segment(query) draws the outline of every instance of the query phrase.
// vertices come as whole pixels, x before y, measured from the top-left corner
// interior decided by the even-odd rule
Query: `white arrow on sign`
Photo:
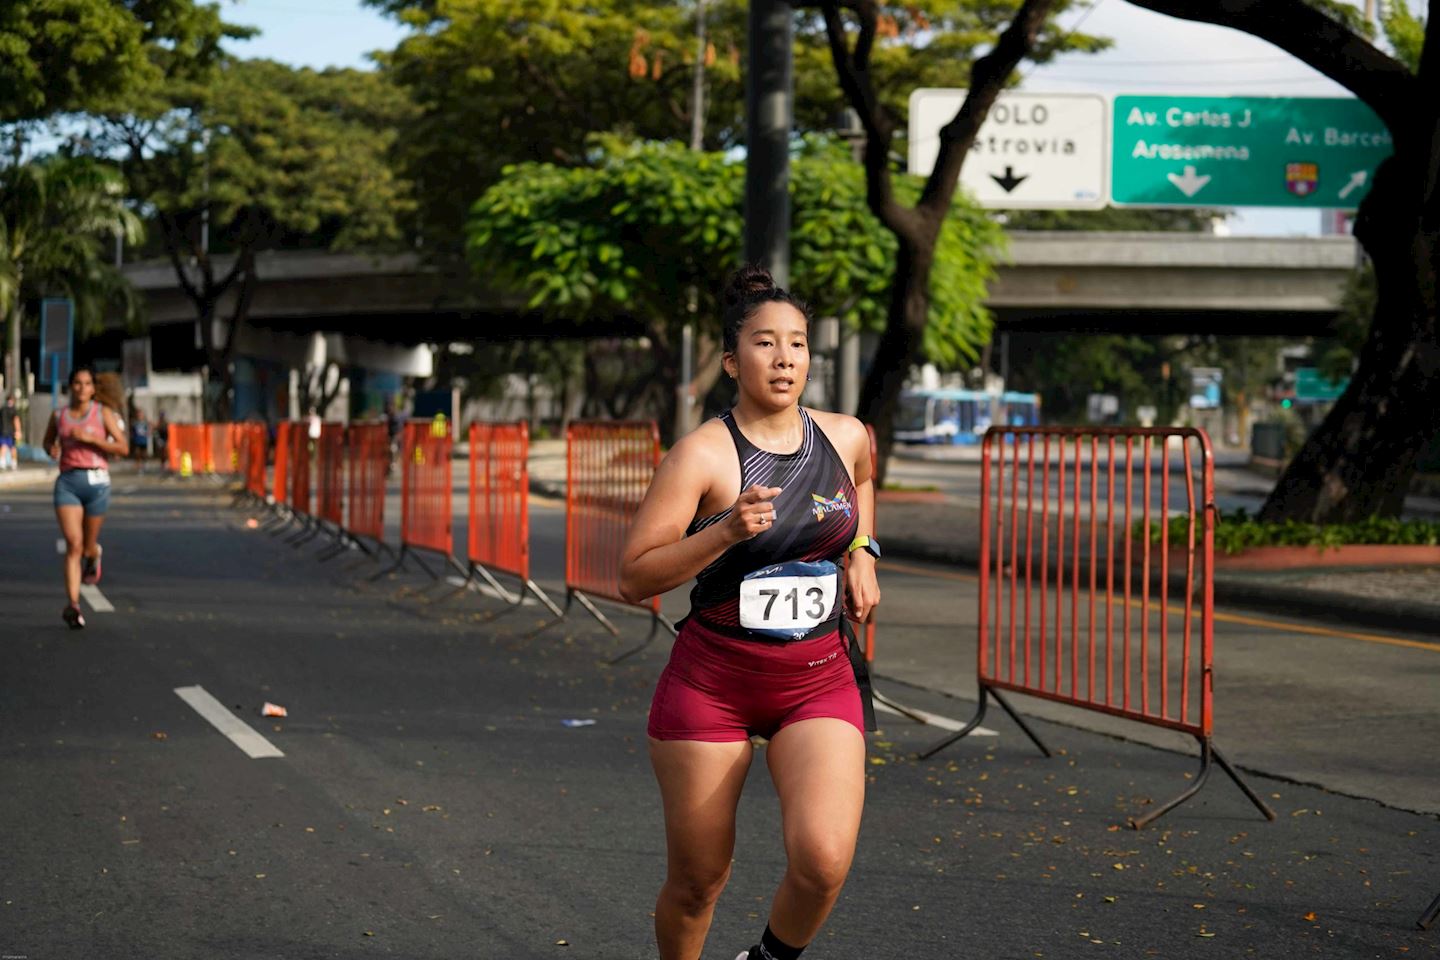
[[[1339,199],[1345,199],[1357,189],[1364,186],[1368,175],[1366,170],[1356,171],[1351,173],[1350,178],[1346,185],[1339,191],[1338,195]]]
[[[1202,189],[1211,179],[1210,175],[1197,176],[1195,167],[1186,165],[1182,176],[1170,172],[1167,176],[1171,183],[1175,186],[1188,198],[1192,197]]]

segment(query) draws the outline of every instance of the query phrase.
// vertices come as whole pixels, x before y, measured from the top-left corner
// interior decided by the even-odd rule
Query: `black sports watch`
[[[853,552],[858,549],[863,549],[877,559],[881,558],[881,549],[877,540],[873,537],[865,535],[859,535],[852,541],[847,549],[847,553]]]

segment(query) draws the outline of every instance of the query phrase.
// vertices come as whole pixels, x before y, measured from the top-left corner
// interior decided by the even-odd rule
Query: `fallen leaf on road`
[[[156,731],[151,734],[152,738],[158,741],[163,741],[168,739],[168,734],[163,731]]]
[[[560,946],[569,946],[569,942],[564,939],[558,939],[555,943],[555,945]]]
[[[1317,914],[1312,911],[1305,914],[1303,918],[1307,921],[1315,921],[1317,918]]]

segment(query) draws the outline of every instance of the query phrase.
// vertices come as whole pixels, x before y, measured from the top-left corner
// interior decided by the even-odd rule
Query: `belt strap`
[[[873,689],[864,653],[857,641],[853,625],[848,618],[842,615],[840,619],[840,628],[855,677],[861,699],[866,731],[874,732],[878,728],[873,705]]]

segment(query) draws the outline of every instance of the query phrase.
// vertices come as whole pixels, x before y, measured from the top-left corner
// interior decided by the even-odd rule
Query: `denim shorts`
[[[68,506],[82,507],[86,516],[102,516],[107,512],[110,496],[110,482],[108,470],[71,469],[61,473],[55,482],[54,493],[54,503],[55,507]]]

